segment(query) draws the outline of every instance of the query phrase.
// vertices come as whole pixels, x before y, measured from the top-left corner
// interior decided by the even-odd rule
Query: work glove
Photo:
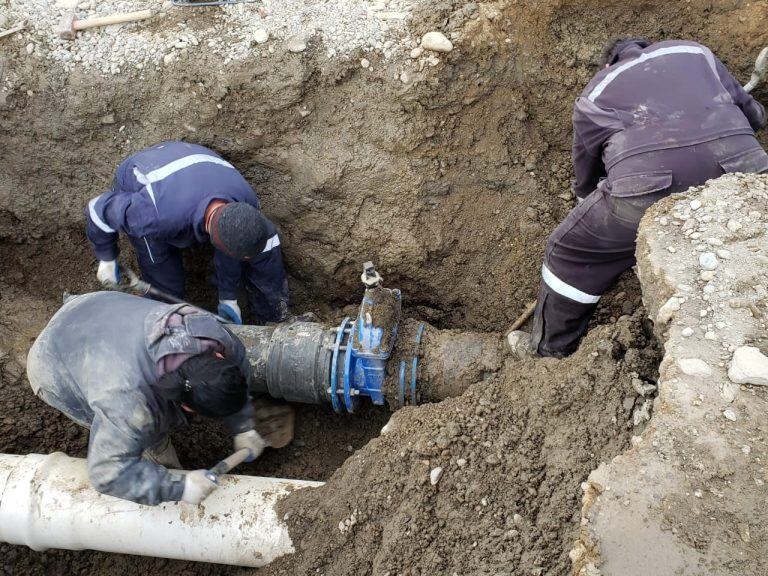
[[[196,470],[186,474],[184,488],[181,500],[191,504],[198,505],[217,488],[217,484],[208,478],[207,474],[207,470]]]
[[[234,448],[236,452],[244,448],[248,448],[251,452],[250,456],[245,462],[251,462],[260,456],[266,446],[266,442],[259,434],[256,430],[249,430],[249,431],[238,434],[234,436]]]
[[[114,288],[120,283],[120,272],[117,260],[113,260],[111,261],[99,261],[97,272],[97,278],[102,285],[108,288]]]
[[[235,324],[241,325],[243,324],[241,311],[236,300],[220,300],[218,307],[218,315]]]

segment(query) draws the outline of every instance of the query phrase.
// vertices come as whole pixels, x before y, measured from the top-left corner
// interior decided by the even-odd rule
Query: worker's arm
[[[85,210],[87,222],[86,233],[96,256],[101,261],[115,260],[119,253],[117,241],[120,231],[130,236],[140,238],[145,236],[151,239],[160,239],[157,227],[156,210],[148,194],[124,192],[116,186],[112,189],[91,200]]]
[[[607,174],[602,159],[602,146],[612,134],[621,129],[621,124],[613,111],[601,109],[584,97],[579,97],[574,105],[573,120],[573,135],[572,158],[574,174],[573,191],[579,199],[583,199],[597,188],[599,180]]]
[[[766,125],[766,114],[764,106],[753,98],[733,76],[727,68],[719,59],[715,58],[717,70],[720,81],[730,95],[733,99],[735,104],[740,108],[748,120],[753,130],[757,131]]]
[[[254,390],[254,381],[253,372],[247,357],[245,348],[240,340],[227,329],[227,332],[230,338],[228,342],[223,342],[225,357],[239,366],[248,386],[249,393]],[[233,436],[254,429],[254,409],[252,404],[249,400],[240,412],[222,419],[222,422]]]
[[[145,405],[138,404],[131,408],[124,406],[119,407],[120,414],[114,414],[118,407],[108,415],[97,407],[91,428],[88,452],[88,470],[92,485],[99,492],[141,504],[154,505],[167,501],[181,501],[184,490],[185,475],[169,472],[166,468],[141,458],[143,451],[148,448],[147,444],[152,421],[151,413]]]

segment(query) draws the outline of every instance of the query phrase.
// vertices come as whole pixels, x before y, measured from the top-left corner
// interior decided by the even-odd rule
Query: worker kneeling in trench
[[[235,450],[249,449],[253,460],[263,452],[266,443],[254,428],[254,409],[248,394],[251,372],[243,345],[211,315],[190,306],[162,304],[148,299],[115,292],[98,292],[70,298],[54,316],[32,346],[28,356],[27,371],[32,390],[44,401],[90,431],[87,462],[91,484],[100,492],[139,503],[153,505],[168,501],[183,501],[197,505],[217,487],[203,469],[184,474],[168,470],[181,467],[168,435],[171,427],[186,422],[188,412],[221,420],[234,436]]]

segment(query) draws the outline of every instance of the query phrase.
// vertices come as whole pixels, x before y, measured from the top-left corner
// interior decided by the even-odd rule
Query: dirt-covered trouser
[[[674,192],[682,191],[728,172],[768,173],[768,157],[753,136],[733,136],[694,146],[650,152],[635,156],[610,169],[608,179],[583,201],[575,207],[549,238],[546,248],[540,288],[532,335],[532,345],[540,355],[563,357],[575,351],[602,294],[613,284],[620,274],[634,265],[637,229],[645,210],[655,202]]]

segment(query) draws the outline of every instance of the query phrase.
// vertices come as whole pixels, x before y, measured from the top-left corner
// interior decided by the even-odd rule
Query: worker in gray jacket
[[[98,292],[71,298],[53,317],[34,343],[28,355],[27,371],[32,390],[44,401],[90,431],[87,461],[90,480],[98,492],[144,504],[154,505],[167,501],[183,501],[198,505],[216,486],[201,469],[185,474],[167,469],[181,467],[167,435],[172,427],[187,422],[187,412],[220,419],[234,436],[235,449],[249,448],[254,459],[263,451],[265,443],[254,429],[253,408],[248,396],[248,380],[252,377],[242,343],[209,314],[187,305],[169,305],[117,292]]]
[[[579,203],[549,238],[545,252],[540,289],[531,336],[516,330],[507,337],[513,352],[519,356],[532,352],[545,356],[563,357],[575,351],[601,296],[625,270],[634,265],[637,228],[646,208],[662,198],[730,172],[757,173],[768,172],[768,156],[755,139],[755,132],[766,124],[765,110],[739,83],[707,47],[693,42],[666,41],[653,44],[639,37],[612,41],[604,50],[603,69],[593,78],[576,101],[573,113],[573,167],[575,175],[573,190]]]

